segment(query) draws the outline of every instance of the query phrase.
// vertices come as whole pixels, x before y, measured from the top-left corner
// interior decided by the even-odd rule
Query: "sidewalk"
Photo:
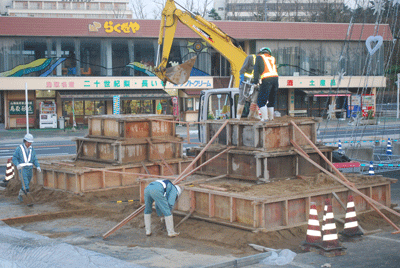
[[[84,127],[83,129],[75,129],[75,131],[70,128],[63,129],[29,129],[29,132],[36,138],[45,138],[58,139],[61,137],[66,138],[79,137],[83,137],[88,135],[88,128]],[[315,119],[319,120],[316,127],[320,129],[333,128],[353,128],[357,126],[349,125],[350,119],[333,119],[329,120],[323,119]],[[4,124],[0,124],[0,140],[2,141],[10,139],[22,139],[26,133],[26,128],[18,129],[5,130]],[[379,118],[378,126],[391,125],[400,125],[400,120],[393,118]],[[176,134],[181,135],[187,135],[187,129],[186,124],[176,124]],[[191,135],[197,134],[198,128],[198,124],[190,124],[189,130]],[[358,126],[359,129],[366,126]],[[366,125],[372,127],[377,125]]]

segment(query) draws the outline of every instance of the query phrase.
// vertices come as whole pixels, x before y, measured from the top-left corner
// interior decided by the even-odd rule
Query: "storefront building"
[[[201,90],[229,86],[230,63],[196,34],[182,25],[178,27],[170,55],[170,65],[180,64],[196,55],[197,59],[188,82],[182,85],[164,84],[151,72],[156,64],[160,21],[156,20],[45,18],[0,17],[0,123],[4,123],[7,128],[25,127],[25,88],[28,89],[30,119],[31,127],[38,127],[44,106],[54,103],[57,117],[65,117],[68,124],[86,124],[88,116],[98,114],[113,114],[113,99],[117,96],[120,100],[118,112],[122,114],[163,113],[176,115],[179,120],[196,121]],[[238,41],[247,53],[254,53],[264,46],[271,48],[279,66],[280,88],[276,109],[283,114],[317,116],[324,116],[330,103],[340,110],[344,103],[351,107],[351,95],[374,94],[374,89],[386,86],[383,74],[383,46],[372,55],[361,41],[374,34],[374,25],[352,25],[354,36],[343,41],[349,25],[341,24],[332,29],[332,24],[216,21],[216,25]],[[392,39],[389,28],[383,24],[380,30],[384,42]],[[373,71],[369,74],[363,74],[363,62],[367,59]],[[344,44],[347,49],[342,53]],[[329,34],[323,29],[330,29]]]

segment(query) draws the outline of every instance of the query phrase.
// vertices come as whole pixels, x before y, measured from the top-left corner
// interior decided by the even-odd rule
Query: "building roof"
[[[104,37],[125,38],[129,37],[140,38],[158,38],[160,24],[160,20],[141,20],[119,19],[90,19],[68,18],[56,18],[18,17],[0,16],[0,36],[32,36],[55,37]],[[348,40],[365,40],[370,36],[381,35],[385,41],[391,41],[393,37],[388,24],[379,25],[379,30],[375,34],[375,24],[353,24],[350,28],[348,23],[320,23],[298,22],[240,21],[211,21],[215,24],[223,31],[234,39],[241,40],[292,40],[341,41],[346,39],[347,32],[349,32]],[[200,38],[191,29],[180,23],[175,34],[175,38]],[[119,26],[114,31],[107,33],[104,26],[108,22],[112,22],[113,26],[125,24],[133,28],[127,29],[128,33],[124,33]]]

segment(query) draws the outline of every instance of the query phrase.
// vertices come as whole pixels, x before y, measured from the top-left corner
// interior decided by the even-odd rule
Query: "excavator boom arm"
[[[234,86],[238,87],[240,82],[239,73],[247,55],[241,48],[234,45],[230,37],[221,30],[214,24],[197,15],[192,14],[188,11],[183,11],[177,8],[173,0],[167,0],[162,15],[158,44],[163,46],[163,51],[160,63],[156,69],[156,74],[162,81],[169,81],[168,77],[166,77],[168,60],[175,34],[178,21],[185,25],[198,35],[211,46],[225,57],[230,63],[231,69],[231,73],[234,77]]]

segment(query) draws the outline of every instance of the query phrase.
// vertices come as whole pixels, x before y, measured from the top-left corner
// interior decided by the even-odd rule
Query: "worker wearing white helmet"
[[[170,180],[159,180],[151,182],[145,189],[144,192],[145,209],[144,212],[144,219],[145,225],[146,235],[151,235],[151,220],[152,206],[154,201],[157,215],[161,217],[164,216],[165,218],[165,222],[169,238],[170,237],[174,237],[180,235],[174,231],[174,225],[173,220],[172,211],[176,202],[182,191],[181,187],[177,185],[173,185]]]
[[[24,136],[23,140],[23,144],[18,146],[15,151],[13,155],[12,160],[13,164],[17,167],[18,173],[22,183],[21,189],[18,196],[19,201],[23,201],[22,200],[23,195],[29,193],[29,185],[32,178],[33,171],[33,164],[40,173],[41,171],[40,165],[36,156],[35,150],[33,149],[32,144],[34,141],[32,135],[28,133]]]

